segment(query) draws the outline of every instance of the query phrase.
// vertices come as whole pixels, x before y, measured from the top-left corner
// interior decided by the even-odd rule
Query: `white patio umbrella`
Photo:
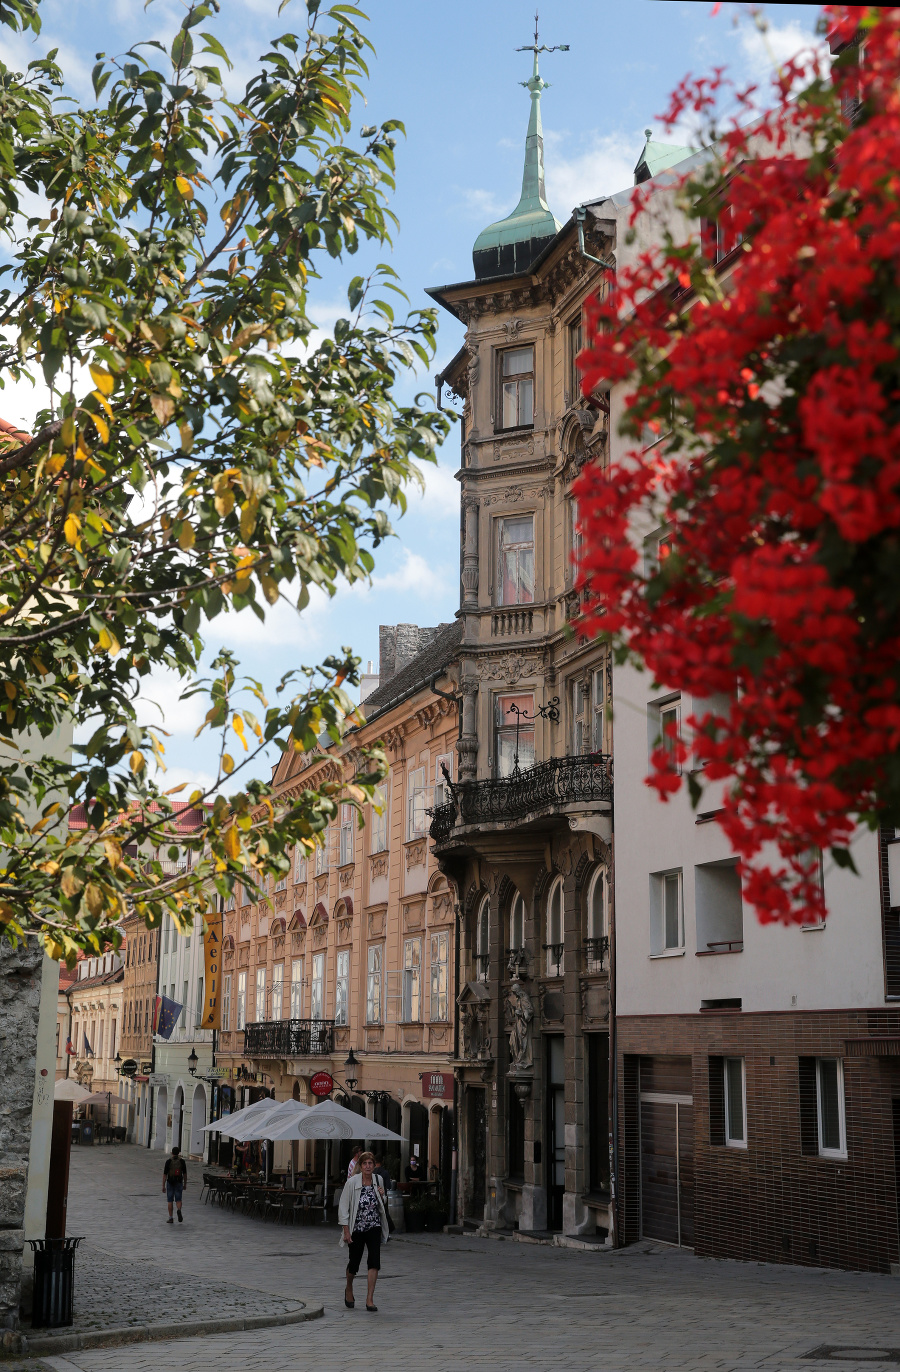
[[[270,1102],[274,1109],[260,1114],[246,1125],[240,1135],[240,1141],[244,1142],[264,1139],[274,1141],[276,1135],[274,1131],[288,1125],[300,1116],[310,1111],[312,1107],[292,1098],[279,1103]],[[295,1178],[294,1165],[294,1151],[292,1147],[291,1152],[291,1184],[293,1188]]]
[[[69,1101],[79,1105],[90,1098],[91,1093],[78,1082],[70,1078],[62,1078],[55,1083],[54,1094],[54,1100]]]
[[[266,1136],[275,1141],[301,1139],[326,1140],[325,1183],[323,1205],[327,1207],[331,1139],[349,1139],[402,1141],[400,1135],[368,1118],[344,1107],[327,1098],[289,1122],[285,1123],[273,1133],[267,1132]]]
[[[267,1097],[228,1116],[212,1122],[203,1128],[203,1132],[218,1132],[227,1137],[237,1137],[233,1132],[233,1125],[241,1129],[252,1121],[276,1107],[279,1103]]]

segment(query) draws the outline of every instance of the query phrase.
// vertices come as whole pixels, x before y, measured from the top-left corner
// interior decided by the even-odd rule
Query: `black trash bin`
[[[74,1317],[73,1307],[75,1250],[83,1237],[28,1240],[34,1252],[34,1279],[32,1317],[32,1328],[52,1328],[72,1325]]]

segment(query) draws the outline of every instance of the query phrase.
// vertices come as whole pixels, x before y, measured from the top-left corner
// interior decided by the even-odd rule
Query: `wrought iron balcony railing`
[[[598,973],[605,970],[605,961],[608,957],[609,951],[609,937],[604,935],[599,937],[585,938],[583,943],[585,959],[585,971],[589,973]]]
[[[433,809],[430,831],[431,838],[438,843],[446,842],[456,825],[469,825],[514,820],[535,812],[576,803],[611,802],[613,785],[612,758],[606,754],[593,753],[577,756],[551,759],[508,777],[455,783],[450,801]]]
[[[330,1054],[334,1048],[334,1021],[318,1019],[312,1020],[290,1019],[248,1024],[244,1030],[244,1055],[248,1057],[297,1057]]]

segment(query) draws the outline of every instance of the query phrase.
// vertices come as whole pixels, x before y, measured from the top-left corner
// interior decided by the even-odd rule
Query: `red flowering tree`
[[[664,798],[679,787],[688,743],[705,779],[725,782],[720,822],[743,861],[745,895],[764,920],[797,921],[823,914],[818,853],[828,850],[840,865],[852,866],[848,843],[857,824],[900,823],[900,8],[833,7],[824,12],[833,47],[844,49],[834,68],[809,77],[808,54],[781,69],[771,112],[715,135],[715,151],[678,186],[677,199],[694,224],[690,242],[662,231],[657,247],[618,272],[615,290],[591,304],[590,344],[582,356],[585,394],[604,381],[624,385],[624,409],[614,404],[621,431],[638,441],[606,469],[586,467],[580,485],[587,626],[610,635],[618,656],[642,662],[655,678],[707,703],[688,720],[685,739],[667,739],[654,755],[651,782]],[[685,83],[672,99],[670,122],[690,108],[711,121],[721,76]],[[636,528],[663,529],[661,556],[648,568]],[[632,223],[650,211],[653,186],[636,188]],[[694,769],[688,777],[696,804],[700,789]]]

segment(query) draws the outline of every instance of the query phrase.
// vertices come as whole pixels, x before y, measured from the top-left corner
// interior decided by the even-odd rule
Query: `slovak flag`
[[[182,1009],[182,1005],[164,996],[158,995],[155,998],[153,1020],[153,1033],[166,1040],[170,1038]]]
[[[72,1044],[71,1037],[67,1037],[65,1048],[66,1055],[77,1056],[77,1051]]]

